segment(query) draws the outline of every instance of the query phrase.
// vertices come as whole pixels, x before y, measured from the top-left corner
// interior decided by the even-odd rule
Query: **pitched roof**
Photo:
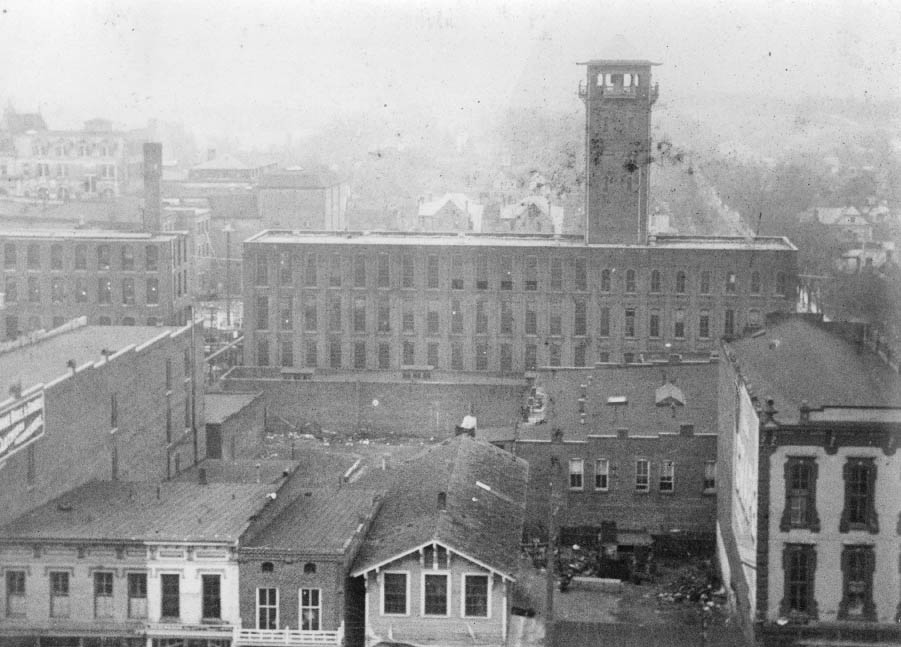
[[[436,542],[510,578],[517,567],[524,514],[528,467],[526,462],[489,444],[463,435],[444,441],[397,468],[393,484],[358,554],[352,571],[362,573],[394,560],[431,542]],[[438,495],[445,492],[445,510],[438,509]]]
[[[247,407],[261,396],[261,392],[253,393],[244,393],[224,392],[222,393],[205,393],[204,398],[204,415],[206,424],[220,424]]]
[[[800,404],[805,400],[812,409],[827,405],[860,406],[901,406],[901,377],[868,350],[858,348],[824,326],[796,317],[790,317],[766,328],[765,334],[732,342],[727,347],[728,356],[734,362],[752,393],[761,399],[773,398],[779,414],[775,417],[781,421],[798,421]]]
[[[251,524],[242,542],[242,547],[250,549],[344,555],[352,538],[360,532],[378,508],[380,492],[372,489],[327,489],[307,490],[298,495],[270,521]]]
[[[274,489],[266,485],[220,484],[199,485],[194,483],[166,482],[161,483],[93,481],[66,493],[54,500],[23,515],[0,529],[0,538],[28,540],[76,540],[161,541],[199,541],[236,542],[251,520],[270,501],[266,495]]]
[[[418,216],[433,216],[450,201],[459,210],[471,216],[475,220],[480,219],[484,209],[484,206],[474,200],[470,200],[464,193],[447,193],[440,197],[432,200],[422,202],[419,206]]]
[[[534,383],[544,389],[547,395],[546,424],[520,427],[519,438],[526,440],[550,440],[552,428],[563,431],[565,440],[584,440],[590,435],[615,435],[618,429],[628,429],[630,435],[657,435],[661,432],[678,433],[682,424],[693,424],[696,433],[717,433],[717,399],[718,363],[708,362],[669,364],[613,365],[582,369],[542,369]],[[581,422],[580,401],[584,394],[585,424]],[[681,397],[681,407],[674,401]]]
[[[223,154],[212,159],[193,166],[191,170],[249,170],[248,166],[232,155],[228,154]]]

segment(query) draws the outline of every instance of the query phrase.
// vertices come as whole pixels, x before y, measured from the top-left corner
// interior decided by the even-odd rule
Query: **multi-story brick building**
[[[283,228],[321,230],[341,230],[346,228],[346,208],[349,195],[349,185],[336,174],[327,169],[287,169],[265,173],[259,180],[257,192],[260,218],[263,228]]]
[[[647,235],[651,108],[658,91],[650,85],[650,61],[592,61],[587,64],[589,85],[579,93],[586,99],[587,201],[585,236],[522,235],[333,233],[267,230],[244,242],[246,361],[251,364],[359,369],[396,369],[408,365],[427,365],[444,369],[519,373],[540,366],[589,366],[598,361],[636,362],[642,353],[715,350],[718,340],[761,325],[767,313],[794,309],[797,249],[785,238],[657,237]]]
[[[643,245],[593,245],[579,238],[527,235],[523,236],[268,232],[247,239],[244,257],[246,360],[250,364],[355,369],[396,369],[409,365],[428,365],[441,369],[519,373],[541,366],[589,366],[597,362],[638,362],[644,352],[674,353],[715,350],[720,337],[738,335],[746,328],[761,327],[765,314],[794,308],[795,248],[783,238],[753,239],[658,238]]]
[[[897,524],[899,518],[898,475],[901,465],[897,451],[901,436],[901,377],[858,343],[850,343],[821,323],[792,318],[767,327],[766,333],[725,345],[726,360],[721,364],[719,462],[723,467],[718,486],[718,533],[721,568],[747,634],[763,645],[840,644],[844,641],[897,643],[901,588]]]
[[[85,316],[90,324],[111,325],[182,325],[190,318],[190,266],[187,234],[182,232],[144,233],[80,230],[22,230],[0,232],[0,246],[3,254],[2,275],[3,302],[1,307],[4,339],[13,339],[26,332],[54,327],[69,319]]]
[[[0,470],[0,524],[92,479],[153,480],[170,476],[204,457],[202,381],[203,377],[202,344],[192,340],[191,327],[176,328],[133,326],[85,326],[83,319],[41,336],[0,345]]]

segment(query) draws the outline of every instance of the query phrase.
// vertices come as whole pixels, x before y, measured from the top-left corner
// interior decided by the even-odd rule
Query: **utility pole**
[[[556,558],[555,554],[557,527],[557,515],[560,505],[559,486],[561,479],[560,449],[562,445],[562,431],[556,428],[552,433],[552,454],[550,458],[549,499],[547,526],[548,534],[547,550],[545,628],[545,647],[555,647],[555,637],[554,600],[556,581]]]

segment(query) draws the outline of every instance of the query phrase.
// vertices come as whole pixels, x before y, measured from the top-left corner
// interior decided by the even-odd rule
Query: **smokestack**
[[[161,228],[161,186],[162,164],[162,144],[157,142],[145,142],[143,146],[144,172],[144,190],[145,202],[143,218],[143,228],[145,232],[159,232]]]

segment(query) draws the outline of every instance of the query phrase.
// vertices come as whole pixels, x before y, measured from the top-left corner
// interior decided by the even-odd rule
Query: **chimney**
[[[440,511],[446,511],[447,499],[446,492],[442,491],[437,493],[437,509]]]
[[[161,186],[162,164],[162,144],[154,142],[145,142],[143,146],[144,166],[144,199],[143,230],[152,233],[161,231]]]
[[[201,485],[207,485],[208,483],[206,469],[201,467],[198,471],[198,483]]]
[[[207,149],[207,161],[211,161],[215,159],[217,155],[217,152],[215,148],[211,148]]]

